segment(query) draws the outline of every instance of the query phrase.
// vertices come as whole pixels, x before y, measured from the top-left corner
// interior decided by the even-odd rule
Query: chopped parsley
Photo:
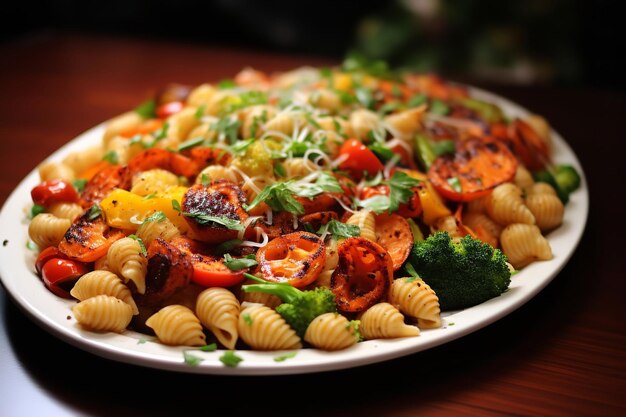
[[[183,212],[182,214],[187,217],[195,219],[198,224],[202,225],[206,225],[210,223],[214,223],[219,224],[231,230],[235,230],[240,231],[244,230],[244,226],[238,219],[234,219],[224,216],[217,216],[200,213]]]
[[[138,242],[139,245],[141,250],[142,255],[147,256],[147,251],[144,243],[143,240],[134,234],[132,234],[128,236],[128,237]]]
[[[93,204],[95,205],[92,205],[88,213],[88,220],[93,220],[101,216],[102,215],[102,211],[100,206],[97,204]]]
[[[31,207],[30,215],[32,219],[33,218],[39,214],[44,213],[45,211],[45,207],[41,205],[35,204]]]
[[[152,222],[161,222],[165,220],[166,219],[166,215],[161,211],[157,211],[146,218],[144,219],[143,223]]]
[[[243,360],[240,356],[236,355],[234,351],[230,350],[229,350],[225,352],[224,353],[219,359],[225,366],[232,367],[236,367]]]
[[[364,200],[357,200],[356,205],[371,210],[379,214],[385,211],[392,213],[399,209],[400,204],[408,202],[414,194],[412,187],[417,186],[421,181],[411,177],[405,173],[397,170],[389,181],[381,181],[381,184],[387,185],[390,191],[388,196],[384,195],[377,195]]]
[[[299,352],[295,351],[292,351],[294,352],[290,352],[274,357],[274,361],[277,362],[282,362],[288,359],[294,358],[297,354]]]
[[[455,192],[460,193],[462,192],[462,187],[458,177],[451,177],[447,179],[448,184],[450,185]]]
[[[119,160],[119,157],[116,151],[112,150],[106,153],[102,158],[102,160],[106,161],[114,165],[118,164]]]
[[[347,238],[350,237],[355,237],[360,235],[360,230],[359,226],[343,223],[334,219],[321,226],[317,233],[321,235],[327,232],[331,234],[336,238],[343,237]]]
[[[226,253],[224,256],[224,263],[229,269],[233,271],[237,271],[248,268],[254,266],[258,265],[254,254],[252,254],[242,258],[233,258],[230,254]]]
[[[253,320],[250,315],[249,313],[245,313],[241,315],[246,325],[250,326],[253,324]]]
[[[79,178],[78,179],[74,179],[72,182],[72,184],[78,193],[82,192],[84,189],[88,181],[87,179]]]
[[[155,112],[156,108],[156,104],[155,100],[147,100],[135,108],[134,111],[138,114],[144,119],[148,119],[156,117],[156,113]]]
[[[201,145],[204,143],[205,139],[201,137],[197,137],[199,138],[194,138],[186,141],[178,145],[177,149],[178,153]]]

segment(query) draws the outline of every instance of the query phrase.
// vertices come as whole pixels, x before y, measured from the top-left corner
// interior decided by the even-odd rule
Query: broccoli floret
[[[314,318],[322,314],[330,312],[336,312],[335,296],[330,289],[322,287],[303,291],[285,283],[266,283],[260,284],[243,285],[242,290],[248,292],[261,292],[276,295],[284,302],[275,309],[295,331],[302,338],[306,330],[309,325]]]
[[[494,297],[498,296],[509,288],[511,274],[507,262],[507,257],[499,250],[468,235],[457,242],[453,242],[448,232],[436,232],[423,241],[415,243],[410,256],[409,262],[422,279],[434,290],[438,297],[442,311],[467,308],[481,303]]]
[[[568,203],[570,194],[580,187],[581,179],[580,175],[572,165],[562,164],[545,170],[533,172],[533,177],[535,181],[548,183],[554,188],[564,205]]]

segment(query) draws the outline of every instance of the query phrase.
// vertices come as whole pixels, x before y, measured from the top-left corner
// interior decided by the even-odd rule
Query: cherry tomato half
[[[51,258],[43,266],[41,272],[42,278],[47,289],[59,297],[68,298],[72,298],[69,292],[78,278],[90,271],[84,263],[61,258]]]
[[[184,105],[183,101],[170,101],[172,102],[165,103],[158,106],[155,111],[156,116],[161,119],[165,119],[170,116],[179,112],[183,109]]]
[[[241,283],[244,279],[243,271],[232,271],[219,260],[215,260],[211,262],[199,262],[193,264],[193,274],[190,281],[205,287],[230,287]]]
[[[382,162],[377,158],[375,154],[362,143],[355,139],[347,139],[342,145],[339,152],[340,157],[347,158],[338,166],[343,170],[348,171],[355,179],[360,180],[363,176],[364,170],[369,176],[373,176],[384,168]]]
[[[46,207],[59,202],[79,202],[79,196],[72,184],[67,181],[59,179],[50,180],[44,181],[36,186],[31,191],[31,197],[34,203]]]
[[[297,288],[301,288],[312,283],[320,274],[325,264],[326,255],[324,242],[316,234],[305,232],[293,232],[271,240],[268,244],[258,250],[257,255],[257,260],[266,281],[288,283]]]
[[[58,249],[57,247],[51,246],[42,250],[37,257],[35,264],[36,271],[38,275],[41,275],[42,269],[45,264],[50,260],[54,258],[66,258]]]

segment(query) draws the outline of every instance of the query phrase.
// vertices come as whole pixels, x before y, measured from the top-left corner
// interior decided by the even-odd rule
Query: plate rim
[[[576,167],[581,177],[581,187],[573,193],[565,212],[565,220],[572,229],[562,230],[564,226],[548,234],[551,247],[554,239],[566,240],[564,251],[559,257],[549,261],[533,263],[513,277],[510,289],[507,293],[460,312],[443,313],[443,328],[422,331],[420,336],[402,339],[365,341],[343,351],[327,352],[307,348],[299,350],[295,358],[278,363],[272,359],[286,351],[263,352],[244,350],[235,351],[245,360],[236,367],[226,367],[218,359],[216,352],[194,352],[193,354],[204,359],[198,366],[188,366],[183,359],[183,351],[195,351],[188,347],[172,347],[148,342],[150,349],[137,349],[141,341],[139,334],[127,331],[124,335],[94,333],[70,326],[58,317],[54,319],[41,310],[41,302],[47,301],[48,310],[67,308],[65,314],[70,317],[72,300],[63,300],[46,290],[24,258],[24,268],[14,266],[10,255],[20,251],[25,259],[29,257],[24,243],[28,238],[24,209],[28,204],[29,191],[38,181],[37,165],[23,178],[7,198],[0,212],[0,240],[18,241],[22,249],[13,245],[9,251],[4,244],[0,249],[0,281],[14,304],[43,329],[69,344],[100,357],[120,362],[157,369],[186,373],[221,375],[279,375],[323,372],[357,367],[382,362],[417,353],[456,340],[485,327],[517,310],[540,292],[555,278],[573,255],[583,236],[588,222],[589,204],[589,192],[585,173],[576,154],[559,133],[552,127],[553,144],[562,152],[555,154],[555,160],[570,163]],[[90,144],[97,144],[101,139],[106,120],[76,136],[40,162],[58,160],[71,151],[83,149]],[[487,100],[502,107],[506,116],[534,114],[530,110],[500,95],[471,85],[456,83],[467,87],[472,97]],[[30,285],[39,298],[27,298],[13,275],[24,275],[36,283],[40,290]],[[6,236],[5,230],[22,229],[19,236]],[[545,270],[549,271],[538,279],[531,274]],[[14,224],[16,213],[21,213],[19,226]],[[530,284],[518,284],[520,279],[526,279]],[[507,297],[513,290],[519,293]],[[463,325],[456,327],[459,319]],[[491,309],[496,312],[485,314]]]

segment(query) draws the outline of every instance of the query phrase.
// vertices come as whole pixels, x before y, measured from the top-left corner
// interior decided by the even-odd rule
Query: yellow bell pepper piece
[[[189,227],[183,215],[172,207],[172,200],[176,200],[180,205],[184,194],[188,187],[176,186],[168,189],[164,192],[156,195],[152,198],[146,199],[142,196],[130,192],[122,189],[114,189],[106,198],[101,201],[100,206],[104,214],[108,226],[129,230],[136,231],[143,220],[156,212],[161,211],[183,234],[189,232]]]
[[[333,87],[338,90],[342,91],[347,92],[352,88],[353,81],[352,80],[352,75],[348,73],[342,73],[338,72],[334,74],[333,81]]]
[[[397,169],[411,177],[419,180],[423,182],[423,186],[420,187],[419,194],[423,212],[423,217],[424,223],[430,226],[434,224],[439,218],[452,215],[451,211],[445,204],[428,179],[426,174],[416,170],[406,169]]]
[[[434,224],[439,218],[452,215],[451,211],[444,203],[440,196],[429,181],[424,182],[425,187],[420,187],[419,194],[423,212],[423,217],[424,223],[430,226]]]

